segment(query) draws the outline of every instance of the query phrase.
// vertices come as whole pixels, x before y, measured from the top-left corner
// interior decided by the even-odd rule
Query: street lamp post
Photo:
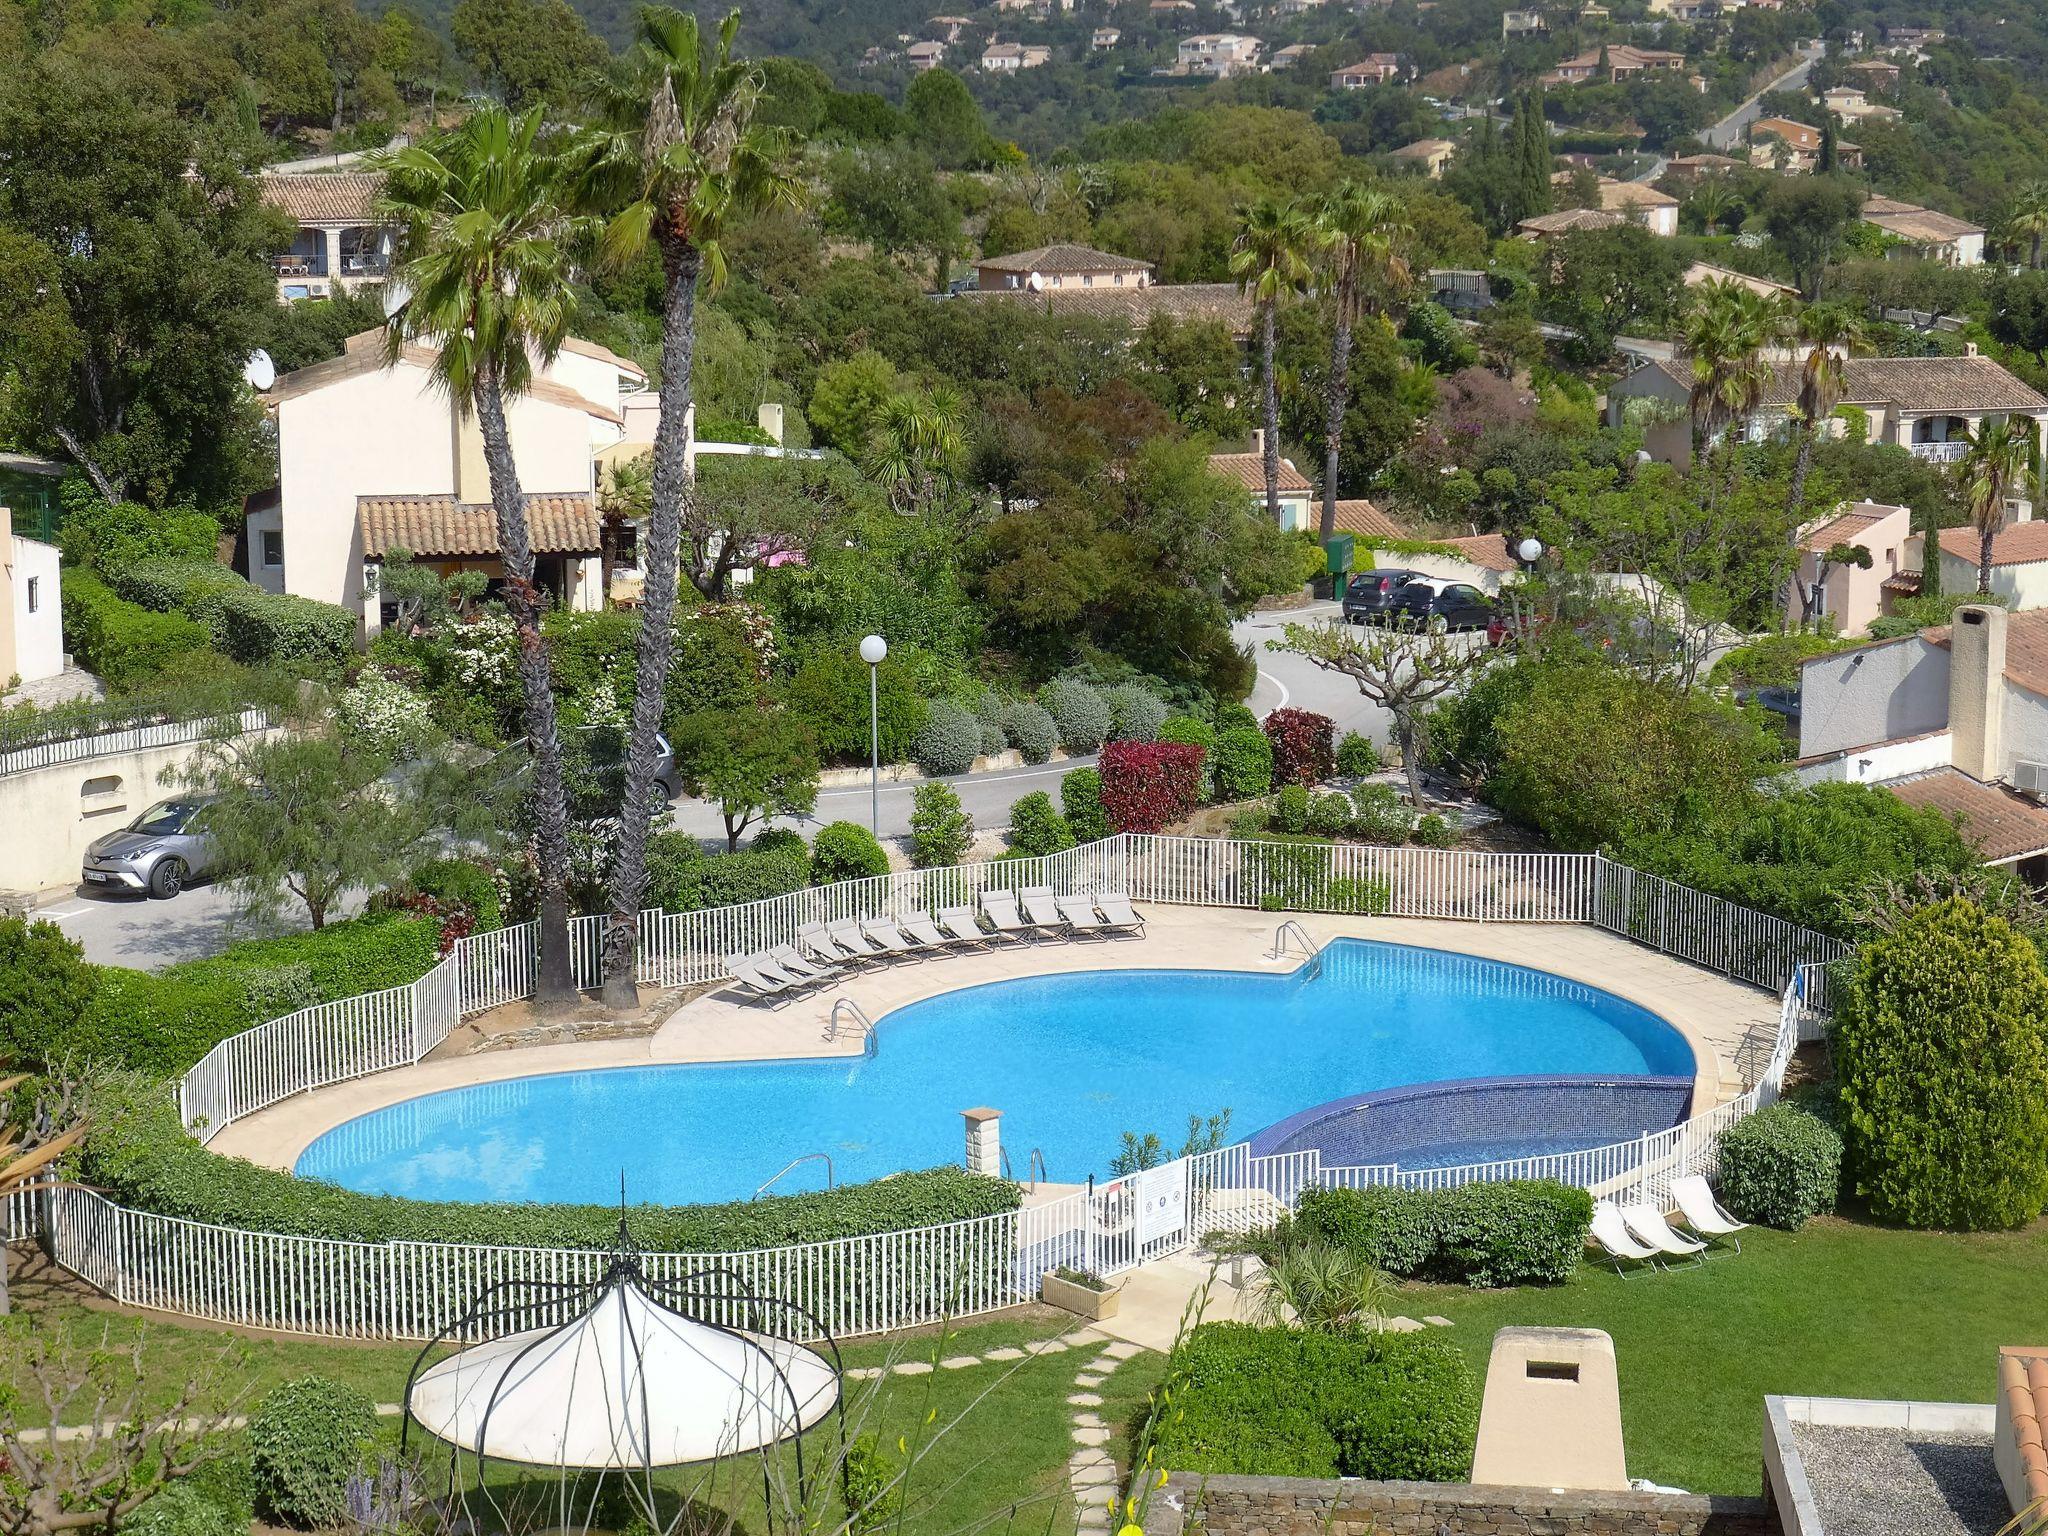
[[[871,634],[860,641],[859,655],[870,667],[871,739],[871,831],[879,840],[879,745],[878,668],[887,655],[887,643],[881,635]]]
[[[1530,535],[1519,542],[1516,552],[1525,566],[1533,567],[1545,551],[1541,541]]]

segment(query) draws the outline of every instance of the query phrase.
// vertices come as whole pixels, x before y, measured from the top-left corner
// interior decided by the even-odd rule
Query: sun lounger
[[[848,950],[833,940],[823,922],[800,925],[796,931],[796,942],[800,950],[825,963],[836,965],[865,958],[868,951]]]
[[[837,964],[817,961],[805,956],[793,944],[783,944],[772,948],[765,952],[766,959],[782,972],[813,981],[826,980],[841,973],[843,968]]]
[[[986,946],[995,937],[982,927],[976,913],[968,907],[953,907],[939,910],[935,915],[936,925],[955,942]]]
[[[1696,1236],[1708,1241],[1724,1237],[1729,1238],[1738,1254],[1742,1251],[1738,1233],[1750,1224],[1735,1219],[1720,1205],[1706,1179],[1699,1175],[1690,1175],[1673,1181],[1672,1196],[1679,1206],[1685,1224]]]
[[[999,936],[1014,939],[1027,938],[1040,929],[1040,925],[1029,920],[1019,910],[1015,894],[1008,891],[984,891],[979,894],[982,910]]]
[[[986,936],[978,932],[965,936],[943,931],[931,918],[921,914],[911,914],[899,920],[902,931],[912,940],[929,949],[949,948],[966,942],[982,943]],[[969,912],[968,917],[971,924],[972,916]]]
[[[1042,931],[1055,932],[1071,928],[1071,922],[1063,916],[1061,908],[1049,887],[1019,889],[1017,896],[1027,920]]]
[[[853,956],[865,958],[886,956],[889,952],[866,935],[860,922],[854,919],[847,919],[826,925],[826,936],[844,952]]]
[[[1096,894],[1095,904],[1105,920],[1105,927],[1116,932],[1127,932],[1143,937],[1144,920],[1132,907],[1128,895],[1120,892]]]
[[[787,979],[779,979],[762,971],[755,963],[755,957],[732,955],[727,957],[727,967],[742,990],[758,998],[772,998],[792,990],[794,983]]]
[[[1656,1249],[1637,1240],[1629,1231],[1618,1208],[1611,1202],[1602,1200],[1595,1203],[1590,1229],[1593,1238],[1613,1262],[1618,1275],[1625,1277],[1631,1272],[1623,1268],[1623,1260],[1656,1268],[1658,1258]]]
[[[861,920],[861,931],[866,938],[890,955],[911,958],[921,957],[926,946],[907,935],[894,919],[883,917],[872,917]]]
[[[1662,1213],[1650,1205],[1639,1203],[1620,1208],[1622,1218],[1632,1235],[1669,1257],[1688,1257],[1704,1264],[1705,1244],[1682,1236],[1671,1229]]]
[[[1110,925],[1099,914],[1093,899],[1082,896],[1056,897],[1056,910],[1065,920],[1070,931],[1077,933],[1091,933],[1106,936]]]

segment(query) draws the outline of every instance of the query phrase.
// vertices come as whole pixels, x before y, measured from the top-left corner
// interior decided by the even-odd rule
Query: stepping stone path
[[[1068,1462],[1069,1484],[1077,1515],[1078,1536],[1107,1536],[1113,1526],[1107,1509],[1110,1499],[1121,1496],[1115,1464],[1109,1451],[1110,1429],[1096,1411],[1103,1404],[1098,1389],[1123,1362],[1139,1353],[1141,1347],[1122,1340],[1108,1340],[1083,1370],[1075,1376],[1075,1391],[1067,1400],[1076,1410],[1071,1423],[1076,1448]],[[1072,1343],[1084,1349],[1096,1342],[1092,1338],[1077,1336]]]

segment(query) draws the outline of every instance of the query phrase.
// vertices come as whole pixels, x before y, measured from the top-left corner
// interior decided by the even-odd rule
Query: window
[[[282,535],[280,530],[262,530],[261,535],[261,557],[262,565],[267,568],[281,567],[283,563]]]
[[[40,603],[40,576],[31,576],[27,579],[26,600],[26,607],[28,612],[33,614],[39,611]]]

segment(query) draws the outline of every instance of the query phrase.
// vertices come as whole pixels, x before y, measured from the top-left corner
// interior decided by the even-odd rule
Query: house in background
[[[1254,36],[1231,33],[1207,33],[1194,35],[1180,40],[1177,46],[1175,73],[1222,79],[1257,71],[1262,41]]]
[[[1677,235],[1678,199],[1647,183],[1627,181],[1601,176],[1596,179],[1600,210],[1618,215],[1622,218],[1642,225],[1652,234],[1662,238]],[[1561,189],[1569,189],[1575,172],[1561,170],[1552,176],[1553,185]]]
[[[61,613],[61,576],[59,551],[54,545],[13,532],[12,510],[0,504],[0,557],[4,557],[5,569],[0,572],[0,694],[12,686],[37,682],[62,674],[65,665]]]
[[[1334,71],[1330,77],[1330,88],[1338,90],[1354,90],[1383,85],[1398,81],[1402,72],[1397,54],[1378,52],[1369,55],[1359,62]]]
[[[1291,461],[1284,456],[1280,458],[1278,479],[1279,525],[1283,531],[1313,530],[1318,526],[1313,486]],[[1208,469],[1234,481],[1247,491],[1256,509],[1263,514],[1266,507],[1266,489],[1263,430],[1253,430],[1250,451],[1242,453],[1217,453],[1209,456]]]
[[[1426,138],[1390,151],[1390,158],[1424,174],[1428,179],[1440,179],[1456,153],[1457,147],[1455,141],[1439,138]]]
[[[330,297],[383,281],[389,273],[392,248],[391,231],[377,221],[373,208],[384,178],[375,172],[337,171],[265,173],[258,180],[263,204],[284,214],[297,227],[288,251],[274,259],[280,301]]]
[[[1792,592],[1788,594],[1785,623],[1794,628],[1807,618],[1830,621],[1839,633],[1857,636],[1889,608],[1888,597],[1901,573],[1917,570],[1917,544],[1909,508],[1865,501],[1840,505],[1832,514],[1802,530],[1798,543],[1799,560]],[[1867,551],[1869,566],[1825,562],[1826,554],[1840,546]]]
[[[1503,39],[1547,32],[1547,22],[1541,10],[1525,9],[1508,9],[1502,13],[1501,32]]]
[[[1254,305],[1234,282],[1164,284],[1154,281],[1150,263],[1084,246],[1064,244],[984,259],[977,264],[976,286],[954,295],[963,301],[1040,302],[1048,312],[1119,321],[1137,331],[1154,316],[1223,324],[1239,342],[1248,336],[1254,320]]]
[[[1291,69],[1300,64],[1302,60],[1316,51],[1315,45],[1304,43],[1294,43],[1280,49],[1271,57],[1270,66],[1273,70]]]
[[[1709,282],[1732,282],[1762,297],[1797,298],[1798,290],[1791,285],[1741,272],[1709,263],[1696,261],[1689,266],[1681,276],[1682,283],[1689,287],[1697,287]]]
[[[1095,29],[1090,43],[1094,49],[1099,51],[1113,49],[1118,45],[1122,36],[1121,30],[1112,26],[1103,26]]]
[[[1691,184],[1714,177],[1723,177],[1744,167],[1746,162],[1728,156],[1712,153],[1672,157],[1666,164],[1666,175],[1675,181]]]
[[[1782,117],[1760,117],[1749,125],[1749,159],[1753,167],[1798,175],[1811,173],[1818,167],[1823,137],[1820,129]],[[1860,146],[1838,138],[1835,147],[1838,162],[1843,169],[1861,170],[1863,159]]]
[[[1821,100],[1825,109],[1845,122],[1854,122],[1870,118],[1887,121],[1899,119],[1902,114],[1895,108],[1869,102],[1863,88],[1854,84],[1830,88],[1822,93]]]
[[[1990,591],[2014,612],[2048,607],[2048,523],[2031,518],[2032,507],[2026,506],[2027,516],[2014,516],[1993,537]],[[1977,591],[1982,538],[1974,527],[1945,528],[1939,531],[1937,549],[1943,593]],[[1911,565],[1915,571],[1924,570],[1923,537],[1914,536]]]
[[[1027,45],[1012,43],[999,43],[988,46],[979,57],[982,71],[994,73],[1011,73],[1024,69],[1039,67],[1050,61],[1051,48],[1044,45]]]
[[[1522,220],[1516,225],[1516,234],[1522,237],[1542,241],[1581,231],[1614,228],[1627,222],[1623,215],[1601,209],[1566,209],[1532,216]]]
[[[1151,285],[1153,268],[1148,262],[1068,242],[982,259],[976,265],[977,288],[982,291],[1024,290],[1035,292],[1074,289],[1117,288],[1142,288]]]
[[[1563,61],[1542,77],[1543,84],[1574,84],[1600,80],[1618,82],[1654,72],[1683,70],[1685,62],[1684,54],[1667,50],[1639,48],[1626,43],[1593,48]]]
[[[1973,267],[1983,264],[1986,230],[1964,220],[1900,200],[1874,195],[1867,198],[1862,209],[1862,221],[1903,242],[1891,254],[1909,253],[1956,267]]]
[[[928,71],[943,64],[946,54],[946,43],[934,40],[923,40],[911,44],[905,51],[905,56],[917,72]]]

